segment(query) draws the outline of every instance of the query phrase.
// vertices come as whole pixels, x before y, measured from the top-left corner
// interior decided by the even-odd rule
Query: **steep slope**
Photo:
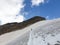
[[[34,16],[36,17],[32,17],[32,18],[25,21],[19,23],[15,22],[14,23],[10,23],[3,25],[0,26],[0,35],[6,33],[14,31],[25,28],[26,27],[39,21],[45,20],[45,18],[44,17]]]
[[[37,27],[36,25],[40,26],[38,25],[40,23],[40,20],[41,18],[38,19],[38,18],[35,18],[35,21],[32,21],[34,24],[31,23],[28,23],[32,25],[29,25],[26,27],[22,29],[17,29],[13,31],[10,31],[9,33],[6,33],[4,34],[2,33],[2,35],[0,36],[0,45],[26,45],[29,37],[29,32],[30,32],[31,28],[33,29]],[[30,22],[31,20],[27,21],[27,22]],[[4,27],[8,29],[8,27]],[[37,22],[37,23],[34,23],[34,22]],[[39,21],[39,23],[37,21]],[[15,25],[15,23],[13,23]],[[8,24],[9,25],[10,23]],[[33,28],[33,27],[35,27]],[[33,19],[33,18],[32,18]],[[37,20],[36,19],[37,19]],[[45,20],[45,19],[44,19]],[[10,28],[9,29],[10,29]]]
[[[4,34],[0,36],[0,45],[60,45],[60,18],[58,19],[51,20],[39,21],[31,25],[26,27],[26,28],[14,31],[13,31],[9,33]]]
[[[40,26],[37,26],[37,28],[33,29],[30,34],[29,41],[28,41],[28,45],[60,45],[60,18],[59,19],[55,19],[55,20],[49,20],[49,21],[45,21],[44,23],[42,22],[40,23]],[[46,23],[45,23],[46,22]]]

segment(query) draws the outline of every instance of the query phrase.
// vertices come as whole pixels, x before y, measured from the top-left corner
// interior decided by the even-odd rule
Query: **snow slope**
[[[52,20],[43,22],[45,23],[41,22],[40,23],[39,25],[41,25],[36,27],[38,28],[36,28],[31,31],[28,43],[28,45],[60,45],[60,19],[56,19]]]
[[[60,18],[58,19],[50,20],[40,21],[29,26],[21,30],[19,30],[12,32],[4,34],[0,36],[0,45],[49,45],[49,44],[53,45],[60,42]]]
[[[31,30],[32,29],[36,28],[38,26],[39,26],[40,22],[36,22],[38,23],[35,23],[23,29],[15,31],[1,35],[0,38],[0,45],[27,45],[28,40],[29,38],[29,34]],[[36,25],[37,25],[37,26],[36,26]]]

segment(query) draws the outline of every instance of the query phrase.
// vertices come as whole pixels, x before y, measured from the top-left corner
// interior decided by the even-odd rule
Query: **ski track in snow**
[[[29,26],[21,30],[19,30],[12,32],[4,34],[0,36],[0,45],[51,45],[60,44],[60,18],[58,19],[50,20],[40,21]]]

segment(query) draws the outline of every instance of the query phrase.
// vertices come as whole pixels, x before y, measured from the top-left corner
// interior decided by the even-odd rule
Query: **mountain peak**
[[[16,22],[12,23],[8,23],[4,25],[1,25],[0,28],[0,35],[6,33],[18,30],[18,29],[22,29],[26,27],[39,21],[45,20],[45,18],[43,17],[36,16],[32,18],[22,22],[18,23]]]

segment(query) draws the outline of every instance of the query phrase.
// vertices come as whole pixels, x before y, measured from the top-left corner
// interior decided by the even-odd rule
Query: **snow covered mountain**
[[[38,21],[39,25],[40,26],[38,26],[34,29],[31,31],[28,43],[28,45],[60,45],[60,18],[58,19],[50,20],[42,21],[39,23]]]
[[[39,21],[33,24],[30,24],[32,25],[25,27],[27,28],[21,29],[7,33],[0,36],[0,45],[60,45],[60,18],[56,19],[50,20]]]
[[[45,18],[36,16],[37,17],[34,17],[30,19],[20,23],[15,23],[17,22],[13,23],[10,23],[3,25],[0,26],[0,45],[27,45],[28,39],[29,39],[29,35],[31,28],[35,27],[33,28],[38,27],[36,25],[38,24],[36,22],[43,20],[45,20]]]
[[[5,25],[0,25],[0,35],[14,31],[24,29],[24,28],[33,24],[39,21],[45,20],[45,18],[43,17],[36,16],[34,17],[33,17],[29,19],[19,23],[16,22],[4,24]]]

